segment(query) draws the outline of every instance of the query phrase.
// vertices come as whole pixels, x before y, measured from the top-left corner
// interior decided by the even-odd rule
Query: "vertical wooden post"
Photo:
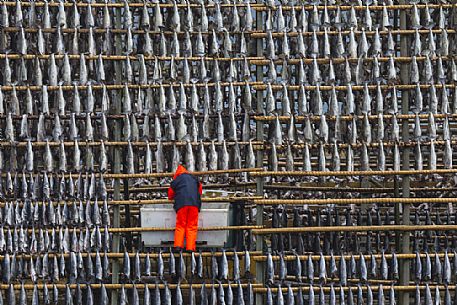
[[[396,204],[395,202],[395,213],[394,211],[395,223],[397,225],[401,225],[402,221],[401,212],[401,203],[397,202]],[[394,197],[399,199],[400,195],[400,187],[399,178],[396,176],[394,176]],[[401,246],[401,237],[398,233],[395,236],[395,248],[400,250]]]
[[[408,285],[410,280],[410,260],[408,259],[401,260],[399,265],[400,269],[400,285]],[[401,236],[401,253],[411,253],[410,238],[410,232],[403,232]],[[409,42],[409,36],[405,35],[400,35],[400,56],[409,56],[409,51],[410,47]],[[401,63],[400,70],[400,79],[402,84],[409,84],[410,80],[409,73],[409,63]],[[402,148],[402,170],[410,170],[410,148],[406,146]],[[405,226],[410,224],[410,204],[402,204],[401,209],[398,213],[402,213],[402,222]],[[402,114],[409,114],[409,101],[410,95],[408,90],[403,90],[401,95],[402,107]],[[402,177],[402,197],[406,198],[410,196],[410,176],[406,175]],[[403,120],[402,125],[402,139],[404,143],[409,143],[409,125],[408,120]],[[403,30],[407,29],[409,23],[408,21],[407,10],[400,10],[400,29]],[[406,291],[400,293],[399,298],[399,305],[409,305],[410,301],[410,293]],[[406,4],[406,0],[400,0],[400,4]]]
[[[121,173],[121,156],[122,148],[118,146],[114,146],[113,149],[114,156],[113,173]],[[117,91],[113,91],[113,112],[120,115],[122,107],[121,94]],[[119,283],[119,277],[120,263],[116,258],[112,264],[112,283]],[[116,61],[114,65],[115,71],[115,82],[118,84],[122,83],[122,61]],[[120,227],[120,205],[113,205],[113,227]],[[114,120],[114,141],[120,141],[122,129],[121,122],[118,120]],[[120,248],[120,244],[121,236],[119,232],[113,235],[112,252],[119,252]],[[122,28],[122,19],[121,8],[117,7],[115,9],[115,28],[118,29]],[[119,35],[115,35],[115,55],[122,55],[122,37]],[[120,179],[114,179],[114,191],[113,196],[114,200],[120,200]],[[115,289],[111,289],[111,305],[118,305],[118,291]]]
[[[124,227],[131,227],[131,220],[130,205],[126,204],[125,206],[124,204],[125,217],[124,222]],[[124,200],[129,200],[129,179],[127,178],[123,180],[123,196]],[[133,233],[129,232],[125,234],[126,247],[128,251],[132,251],[132,234]]]
[[[264,284],[264,263],[256,260],[256,279],[257,283]],[[256,121],[256,135],[257,141],[264,141],[264,126],[262,121]],[[264,27],[263,12],[259,11],[256,11],[256,31],[263,31]],[[263,113],[263,91],[257,91],[256,94],[257,113]],[[256,177],[256,189],[257,195],[263,196],[264,190],[264,177]],[[256,225],[263,225],[263,212],[264,210],[262,205],[256,207],[257,212],[256,219]],[[256,52],[257,56],[263,56],[263,39],[259,38],[256,42]],[[259,168],[263,168],[263,161],[264,155],[263,150],[257,150],[257,162],[256,166]],[[256,251],[263,251],[263,245],[264,241],[262,236],[256,235]],[[256,81],[262,81],[263,77],[263,66],[256,66]],[[264,304],[263,299],[263,294],[259,292],[256,296],[256,304],[260,305]],[[261,3],[261,0],[257,0],[256,3]]]

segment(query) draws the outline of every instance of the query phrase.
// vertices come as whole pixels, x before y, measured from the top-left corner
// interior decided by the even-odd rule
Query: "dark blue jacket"
[[[168,196],[170,200],[174,199],[174,208],[176,212],[181,208],[185,206],[196,206],[200,212],[201,206],[201,195],[202,189],[201,184],[196,177],[186,172],[178,175],[171,183],[169,191]]]

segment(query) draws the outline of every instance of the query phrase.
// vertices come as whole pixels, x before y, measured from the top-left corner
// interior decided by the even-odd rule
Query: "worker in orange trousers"
[[[168,200],[174,200],[174,208],[176,212],[176,226],[174,238],[174,247],[178,250],[182,250],[184,247],[184,238],[186,238],[186,250],[191,251],[196,251],[196,245],[198,226],[198,217],[201,206],[202,185],[195,176],[188,172],[184,166],[179,165],[174,175],[173,180],[168,190]]]

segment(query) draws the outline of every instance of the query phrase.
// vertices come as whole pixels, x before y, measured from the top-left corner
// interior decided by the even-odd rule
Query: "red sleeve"
[[[199,186],[199,194],[202,195],[202,184],[200,181]]]
[[[168,189],[168,198],[169,200],[173,200],[175,195],[175,194],[174,190],[170,187]]]

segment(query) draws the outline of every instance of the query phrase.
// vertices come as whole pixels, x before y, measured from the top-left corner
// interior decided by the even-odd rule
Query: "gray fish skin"
[[[198,257],[197,266],[197,274],[199,278],[203,278],[203,262],[202,253],[200,252]]]
[[[151,274],[151,264],[150,257],[149,253],[146,254],[145,263],[145,270],[144,274],[147,276],[150,276]]]
[[[3,280],[5,283],[9,283],[11,279],[11,262],[10,257],[8,253],[5,253],[4,260],[3,258],[2,265],[2,276]]]
[[[195,257],[195,253],[193,251],[191,254],[191,274],[194,275],[196,274],[197,266],[197,262]]]
[[[296,305],[304,305],[303,290],[303,288],[301,287],[299,287],[298,290],[296,297]]]
[[[217,298],[220,305],[226,305],[225,302],[225,296],[224,289],[221,282],[220,281],[218,286],[218,290],[217,294],[218,292]]]
[[[228,278],[228,276],[229,268],[227,258],[225,251],[226,250],[222,250],[222,258],[221,262],[222,266],[221,265],[222,271],[221,278],[225,280],[229,279]]]
[[[201,295],[201,305],[208,305],[208,299],[205,283],[204,281],[201,288],[200,297]]]
[[[139,252],[137,251],[135,255],[134,262],[134,279],[136,280],[140,280],[141,276],[141,265],[140,261]]]
[[[450,284],[452,275],[451,270],[451,266],[447,250],[445,253],[445,257],[443,271],[443,280],[446,284]]]
[[[179,283],[176,289],[176,293],[175,304],[178,305],[182,305],[183,303],[183,299],[181,289]]]
[[[451,297],[449,290],[449,288],[447,285],[445,288],[445,298],[444,296],[445,300],[445,305],[449,305],[452,304]]]
[[[336,295],[335,290],[333,284],[331,284],[330,289],[329,305],[336,305]]]
[[[378,294],[378,304],[380,305],[384,305],[384,293],[382,284],[379,285]]]
[[[164,292],[165,298],[165,305],[171,305],[172,303],[172,299],[171,292],[167,283],[165,283],[165,294]]]
[[[176,264],[175,257],[170,248],[170,252],[169,269],[169,274],[173,276],[176,275]]]
[[[392,279],[398,279],[399,277],[399,272],[398,259],[396,253],[392,253],[392,257],[391,270]]]
[[[307,261],[307,273],[308,271],[307,279],[311,282],[309,283],[313,283],[314,279],[314,264],[312,260],[311,255],[309,255]]]
[[[216,256],[212,252],[211,261],[211,271],[212,279],[214,280],[218,278],[219,269]]]
[[[302,281],[302,265],[299,257],[298,254],[295,254],[294,269],[294,271],[297,281],[300,282]]]
[[[326,263],[324,257],[322,253],[320,253],[319,266],[319,279],[320,281],[325,283],[327,278],[326,265]]]
[[[416,280],[420,281],[422,278],[422,263],[421,258],[419,252],[416,252],[415,265],[415,276]]]
[[[218,300],[217,295],[216,288],[215,290],[215,285],[213,285],[211,286],[210,303],[212,305],[217,305]]]
[[[266,274],[266,278],[267,284],[268,284],[272,285],[274,281],[274,270],[273,259],[270,252],[267,255],[267,263]]]
[[[34,287],[32,295],[32,305],[39,305],[39,296],[38,289],[36,285],[34,285]],[[2,297],[1,295],[0,297]]]
[[[124,285],[123,284],[121,288],[120,299],[120,305],[128,305],[128,301]]]
[[[193,285],[190,285],[189,294],[189,300],[188,305],[195,305],[196,303],[196,295],[194,290],[192,286]]]
[[[164,271],[164,264],[161,250],[158,255],[157,264],[158,275],[160,279],[163,279]]]
[[[432,304],[432,300],[431,291],[428,283],[426,283],[425,294],[425,305],[430,305]]]
[[[347,266],[346,261],[343,255],[340,258],[340,263],[339,267],[340,275],[339,273],[340,279],[340,283],[342,286],[346,286],[347,284]]]
[[[443,268],[441,262],[441,260],[437,254],[438,253],[435,253],[435,257],[434,272],[433,276],[435,280],[439,283],[441,283],[443,279]]]
[[[278,290],[277,299],[276,301],[277,305],[284,305],[284,299],[282,291],[281,285],[278,285]]]
[[[185,279],[186,273],[186,266],[184,258],[181,251],[180,255],[179,264],[179,281],[181,281]]]
[[[245,266],[245,274],[250,274],[250,267],[251,263],[249,251],[245,251],[245,256],[244,260]]]
[[[360,274],[361,280],[366,281],[367,281],[368,277],[368,273],[366,264],[365,259],[363,254],[360,254],[360,263],[359,261],[360,267]]]
[[[373,305],[373,295],[372,291],[371,286],[367,285],[367,295],[366,299],[367,301],[367,305]]]
[[[288,284],[288,289],[287,293],[286,302],[287,305],[294,305],[295,303],[294,292],[293,294],[292,287],[289,285]]]
[[[384,251],[382,251],[381,258],[381,262],[380,269],[381,277],[386,280],[388,279],[388,264],[385,256]]]
[[[154,304],[161,304],[161,296],[159,286],[157,282],[155,288],[154,293],[154,295],[153,300],[154,298]]]
[[[309,305],[314,305],[315,303],[315,298],[314,289],[312,285],[309,285],[309,296],[308,294]]]
[[[97,250],[96,252],[95,263],[95,271],[94,276],[95,274],[95,279],[98,281],[102,281],[103,279],[103,268],[101,259],[100,254]]]
[[[27,305],[27,295],[25,291],[24,285],[22,282],[21,287],[21,288],[19,296],[19,304],[22,305]]]
[[[11,283],[8,288],[7,297],[7,303],[10,305],[16,305],[16,298],[13,285]]]
[[[105,285],[103,284],[102,283],[100,290],[100,301],[101,305],[108,305],[109,303],[108,295],[106,289]]]
[[[284,257],[281,253],[280,255],[279,266],[279,278],[282,282],[283,281],[286,279],[287,273],[287,268],[285,262]]]
[[[236,304],[241,305],[245,305],[244,296],[243,290],[240,282],[238,282],[237,291],[238,289],[237,294],[237,299]]]
[[[325,305],[325,298],[324,289],[322,285],[323,284],[320,284],[319,291],[319,296],[318,301],[319,299],[319,305]]]
[[[58,302],[58,300],[59,292],[56,285],[54,283],[53,288],[53,301],[56,305]]]
[[[123,269],[124,276],[126,279],[130,279],[130,258],[127,252],[124,252],[123,265],[124,266]]]
[[[233,293],[230,282],[227,284],[229,284],[227,289],[226,298],[226,305],[233,305]]]

